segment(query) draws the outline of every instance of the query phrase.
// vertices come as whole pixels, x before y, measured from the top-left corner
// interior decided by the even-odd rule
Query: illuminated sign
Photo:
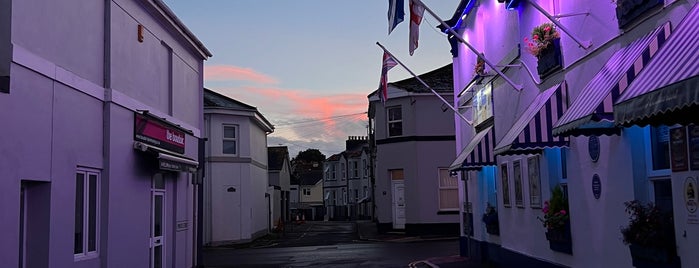
[[[182,154],[185,152],[185,133],[174,126],[171,126],[157,119],[140,114],[135,114],[134,135],[134,140],[139,141],[157,147],[174,152]]]
[[[487,83],[484,87],[476,91],[472,102],[474,114],[474,126],[477,126],[484,122],[493,116],[492,93],[492,83]]]

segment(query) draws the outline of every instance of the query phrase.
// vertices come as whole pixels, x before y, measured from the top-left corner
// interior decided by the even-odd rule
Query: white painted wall
[[[588,137],[571,137],[568,159],[568,189],[573,237],[573,255],[562,254],[549,250],[544,228],[536,218],[544,214],[537,208],[530,208],[529,199],[528,177],[523,175],[524,208],[514,206],[514,184],[510,177],[510,195],[513,205],[509,209],[502,205],[502,188],[499,171],[496,172],[498,193],[498,208],[501,232],[499,237],[487,235],[480,219],[487,201],[481,173],[475,171],[469,172],[468,194],[473,206],[475,239],[502,245],[505,249],[538,259],[573,267],[631,267],[631,260],[628,247],[622,243],[619,227],[629,222],[622,203],[634,199],[649,200],[649,174],[647,173],[645,148],[649,141],[644,136],[644,128],[625,128],[620,136],[600,136],[601,154],[598,162],[592,162],[588,155]],[[580,48],[569,35],[560,29],[564,69],[564,74],[548,78],[538,86],[524,68],[512,68],[505,73],[516,83],[524,86],[524,90],[518,92],[498,78],[493,86],[496,141],[500,141],[512,125],[540,91],[563,79],[567,81],[571,101],[583,98],[579,93],[615,51],[669,20],[675,26],[695,2],[670,1],[663,10],[639,25],[623,33],[616,25],[614,4],[609,2],[559,1],[536,1],[552,15],[590,11],[589,15],[566,17],[558,20],[579,39],[592,42],[592,47],[587,50]],[[490,61],[498,62],[517,44],[525,45],[522,40],[529,35],[533,27],[547,21],[546,17],[525,2],[515,11],[506,11],[503,6],[495,1],[480,1],[469,17],[463,37],[485,54]],[[685,229],[690,235],[694,227],[680,222],[687,221],[680,215],[681,191],[673,180],[677,240],[684,265],[696,266],[697,262],[687,250],[697,246],[681,235]],[[463,45],[459,49],[460,57],[454,59],[455,86],[454,99],[458,102],[456,95],[471,80],[476,56]],[[551,196],[548,190],[559,178],[560,164],[556,162],[555,150],[548,150],[542,155],[541,168],[542,197],[545,201]],[[474,130],[455,117],[457,140],[456,154],[471,140]],[[599,199],[593,198],[591,182],[593,174],[599,174],[602,184],[602,193]],[[537,59],[522,49],[520,59],[536,75]],[[512,161],[519,159],[526,161],[525,156],[498,156],[497,163],[508,163],[511,175]],[[527,166],[523,165],[523,174],[527,175]],[[464,114],[468,116],[473,111],[467,110]],[[502,27],[509,24],[516,27]],[[465,185],[460,183],[461,191]]]

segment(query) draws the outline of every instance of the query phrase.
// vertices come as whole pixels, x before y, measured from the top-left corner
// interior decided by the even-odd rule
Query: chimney
[[[346,141],[346,151],[353,151],[358,149],[362,147],[363,145],[368,144],[368,137],[366,136],[348,136],[348,138]]]

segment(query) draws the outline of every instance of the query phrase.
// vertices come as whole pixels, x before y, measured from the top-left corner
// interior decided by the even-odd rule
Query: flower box
[[[562,228],[549,229],[546,233],[546,237],[549,242],[550,249],[559,252],[570,254],[572,254],[572,240],[569,219]]]
[[[635,244],[629,244],[629,248],[632,258],[632,263],[634,267],[639,268],[668,267],[680,267],[680,263],[677,256],[670,250],[665,249],[661,248],[649,247],[640,246]]]
[[[537,57],[538,60],[537,71],[541,79],[561,69],[562,65],[561,53],[560,44],[560,37],[552,40],[551,44],[545,48],[540,50],[539,54]]]
[[[619,28],[624,28],[629,24],[648,11],[662,4],[663,6],[664,0],[616,0],[617,4],[616,11],[616,15],[618,22]]]
[[[496,222],[496,224],[487,224],[486,227],[486,232],[489,234],[494,235],[498,235],[500,234],[499,230],[499,226]]]

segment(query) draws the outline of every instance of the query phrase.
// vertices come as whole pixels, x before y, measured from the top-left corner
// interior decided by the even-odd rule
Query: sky
[[[204,87],[257,108],[276,128],[268,137],[268,146],[288,146],[292,158],[305,149],[317,149],[327,156],[343,152],[347,136],[367,136],[368,95],[379,87],[382,51],[375,43],[379,42],[416,74],[422,74],[451,63],[450,47],[445,35],[435,28],[440,23],[426,11],[420,29],[419,45],[413,56],[408,54],[409,1],[405,1],[405,20],[388,35],[388,0],[368,0],[346,1],[313,0],[163,0],[178,17],[213,54],[204,64]],[[423,0],[426,6],[444,20],[450,19],[460,0]],[[389,83],[412,77],[404,68],[397,66],[388,73]]]

